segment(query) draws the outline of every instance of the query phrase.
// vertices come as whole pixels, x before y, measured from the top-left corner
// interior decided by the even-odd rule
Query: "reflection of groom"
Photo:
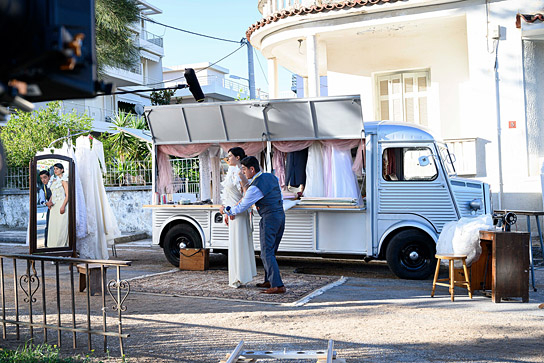
[[[258,287],[268,288],[262,293],[273,294],[278,294],[285,293],[286,290],[283,284],[275,255],[278,249],[284,231],[285,223],[285,214],[283,208],[282,195],[278,180],[273,174],[261,172],[257,158],[250,156],[245,158],[241,161],[242,167],[242,171],[249,181],[250,185],[243,198],[238,205],[231,207],[229,206],[220,208],[221,213],[225,212],[233,218],[237,214],[247,210],[251,205],[255,204],[261,217],[260,224],[260,235],[261,259],[263,263],[265,272],[265,282],[257,284]]]
[[[50,178],[50,173],[46,170],[42,170],[39,174],[40,179],[43,185],[43,190],[41,191],[44,195],[44,200],[42,204],[48,207],[46,215],[46,224],[44,232],[44,247],[47,247],[48,227],[49,222],[50,208],[54,204],[50,201],[52,193],[48,185]]]

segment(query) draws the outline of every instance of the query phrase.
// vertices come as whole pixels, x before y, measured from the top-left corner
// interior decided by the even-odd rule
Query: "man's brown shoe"
[[[257,282],[256,287],[261,288],[270,288],[271,286],[270,282],[268,281],[262,283],[258,283]]]
[[[286,292],[286,290],[285,286],[282,286],[278,287],[272,287],[268,289],[261,291],[261,293],[270,294],[282,294]]]

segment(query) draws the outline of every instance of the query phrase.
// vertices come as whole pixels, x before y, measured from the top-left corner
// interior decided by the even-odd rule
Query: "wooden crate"
[[[209,249],[194,249],[184,248],[180,250],[180,261],[179,268],[182,270],[186,270],[201,271],[209,269]]]

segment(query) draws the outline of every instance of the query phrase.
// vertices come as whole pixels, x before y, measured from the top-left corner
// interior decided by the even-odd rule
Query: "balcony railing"
[[[260,0],[258,4],[259,9],[263,15],[264,18],[274,13],[279,12],[283,10],[288,10],[295,9],[303,7],[309,7],[313,5],[323,5],[325,4],[342,2],[344,0]]]
[[[244,98],[249,97],[249,86],[220,76],[210,75],[212,76],[205,76],[197,77],[200,85],[203,86],[214,86],[226,89],[232,91],[237,92],[240,98]],[[268,99],[269,97],[268,93],[263,91],[259,89],[256,89],[256,99]],[[175,81],[175,83],[184,83],[186,82],[184,78]],[[175,85],[169,82],[165,82],[166,87]]]
[[[143,30],[142,30],[140,34],[140,38],[148,41],[149,42],[158,46],[163,49],[163,37],[159,36],[147,31]]]

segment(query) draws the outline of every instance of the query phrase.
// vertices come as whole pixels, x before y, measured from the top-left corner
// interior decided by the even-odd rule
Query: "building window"
[[[404,72],[390,73],[376,76],[378,101],[378,116],[380,120],[401,121],[414,123],[425,126],[428,126],[428,91],[430,83],[428,71],[420,71],[416,72]]]

